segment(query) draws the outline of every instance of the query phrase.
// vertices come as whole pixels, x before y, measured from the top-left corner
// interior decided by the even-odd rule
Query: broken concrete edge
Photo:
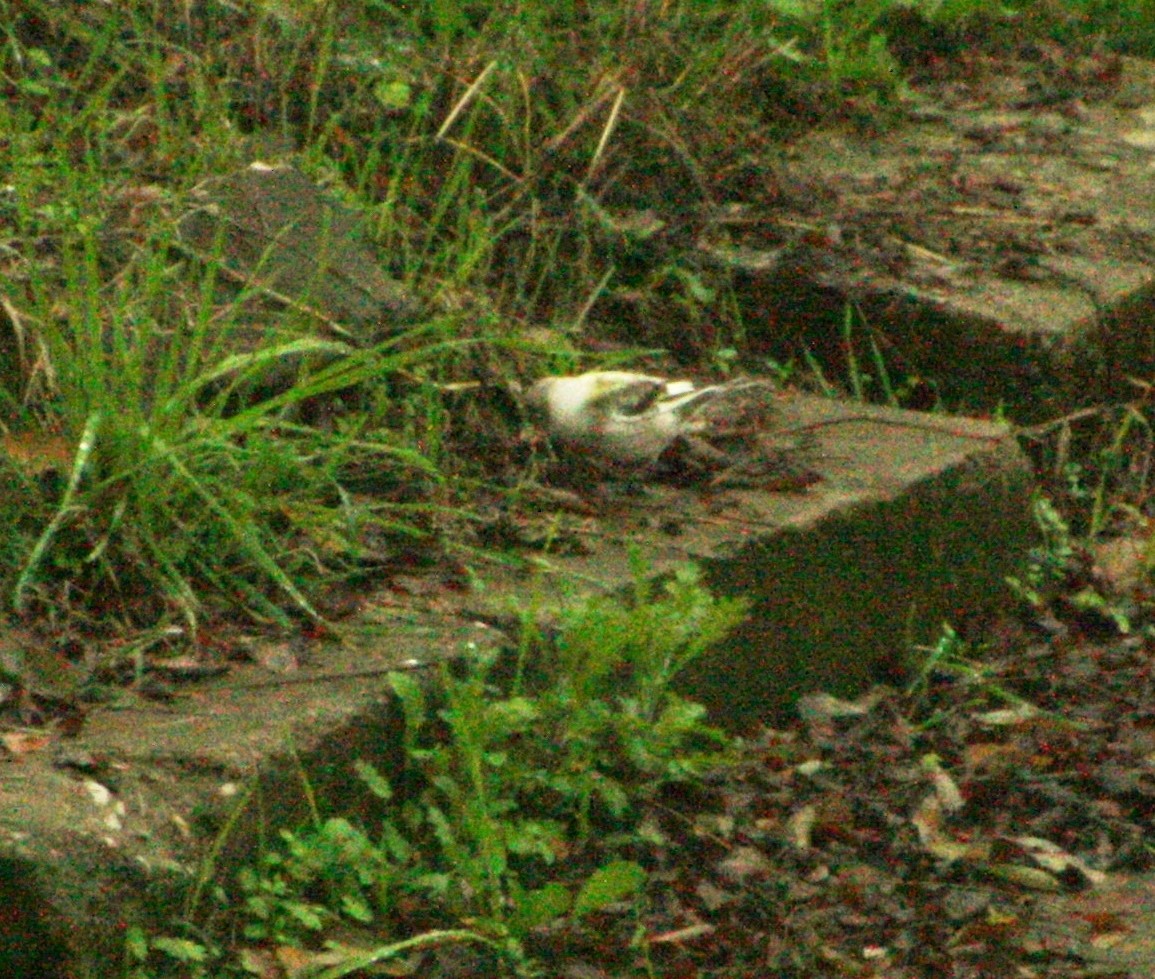
[[[1023,425],[1041,424],[1086,407],[1122,405],[1136,398],[1135,378],[1155,371],[1155,346],[1150,328],[1155,320],[1155,284],[1149,280],[1087,312],[1081,311],[1057,320],[1052,329],[1018,327],[999,314],[995,300],[942,304],[929,295],[910,290],[882,289],[858,301],[866,321],[882,331],[903,362],[917,365],[918,374],[939,379],[935,390],[952,409],[976,412],[1001,411]],[[1028,291],[1017,301],[1024,303],[1040,298]]]
[[[404,284],[384,274],[372,249],[360,234],[365,216],[326,192],[296,167],[288,164],[269,165],[258,161],[230,173],[208,178],[189,192],[189,207],[176,224],[177,240],[194,255],[214,264],[285,303],[314,309],[330,326],[365,346],[418,321],[423,306]]]
[[[966,101],[936,83],[920,90],[929,107],[876,134],[851,133],[838,124],[811,130],[786,145],[780,177],[808,207],[800,225],[780,214],[778,224],[754,230],[754,209],[741,203],[720,209],[714,220],[732,229],[726,250],[703,242],[700,254],[729,270],[748,324],[769,327],[755,340],[773,357],[820,347],[831,355],[822,362],[835,374],[846,365],[845,311],[854,310],[852,340],[865,363],[880,348],[893,378],[903,371],[934,380],[949,404],[986,412],[1009,406],[1021,423],[1044,421],[1039,409],[1056,417],[1088,405],[1135,399],[1128,378],[1155,374],[1155,346],[1150,339],[1155,297],[1150,170],[1155,131],[1151,60],[1123,58],[1117,87],[1089,94],[1075,126],[1053,107],[1028,106],[1007,96],[1026,79],[1015,69],[994,88],[969,92]],[[792,229],[803,226],[822,233],[799,235]]]
[[[1126,330],[1106,334],[1085,324],[1072,333],[1014,332],[988,310],[949,306],[925,292],[881,282],[854,294],[805,278],[743,278],[736,286],[737,298],[751,322],[758,322],[761,309],[789,310],[788,350],[784,353],[783,330],[777,327],[761,336],[755,329],[747,339],[754,354],[778,359],[805,350],[836,379],[848,374],[846,333],[833,325],[842,323],[850,302],[862,320],[851,342],[860,361],[869,362],[874,335],[885,337],[888,367],[896,385],[910,377],[921,380],[950,411],[977,414],[1003,410],[1022,424],[1030,424],[1102,400],[1118,387],[1107,383],[1099,368],[1104,354],[1095,345],[1109,336],[1125,339]]]
[[[717,716],[738,729],[787,714],[802,694],[819,690],[842,696],[855,696],[876,681],[904,684],[949,623],[965,636],[977,636],[1013,600],[1005,578],[1021,572],[1035,529],[1030,517],[1031,481],[1023,476],[1018,450],[1005,443],[980,459],[966,461],[933,479],[923,480],[903,497],[860,504],[803,530],[792,529],[784,546],[772,549],[753,544],[738,552],[705,560],[709,582],[719,594],[743,594],[755,598],[748,622],[725,643],[722,653],[692,667],[682,681]]]
[[[173,706],[97,712],[80,738],[59,746],[63,756],[89,755],[101,770],[80,776],[45,759],[27,758],[0,780],[0,908],[16,908],[0,931],[0,977],[12,979],[106,979],[124,959],[126,930],[134,925],[153,935],[172,935],[187,910],[212,916],[212,887],[220,881],[235,900],[237,869],[257,863],[278,829],[304,826],[329,813],[360,814],[368,827],[378,804],[356,775],[354,762],[370,759],[387,776],[400,768],[403,725],[400,709],[390,690],[389,671],[411,670],[422,677],[438,659],[460,654],[466,644],[501,641],[493,631],[441,615],[405,614],[389,628],[373,629],[370,643],[327,648],[325,668],[312,677],[295,676],[280,685],[259,667],[240,667],[229,680],[195,687]],[[387,631],[394,642],[382,649],[380,634]]]
[[[183,868],[152,866],[111,846],[106,840],[81,832],[46,833],[33,822],[21,836],[4,833],[0,839],[0,901],[5,909],[0,937],[0,975],[14,979],[104,979],[125,959],[124,939],[130,923],[156,919],[156,909],[180,908],[189,880]]]

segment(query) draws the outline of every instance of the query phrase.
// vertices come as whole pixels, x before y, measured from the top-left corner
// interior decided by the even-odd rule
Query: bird
[[[596,370],[577,375],[541,377],[524,394],[527,413],[562,451],[629,472],[660,475],[662,469],[684,478],[745,468],[757,453],[760,435],[775,426],[777,386],[768,379],[744,378],[700,386],[693,381],[619,370]]]

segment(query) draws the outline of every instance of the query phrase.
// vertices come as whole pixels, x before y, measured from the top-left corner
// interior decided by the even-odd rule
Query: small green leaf
[[[364,782],[373,795],[384,801],[390,801],[393,796],[393,791],[390,783],[373,765],[363,760],[357,760],[354,764],[358,777]]]
[[[805,0],[770,0],[769,8],[779,15],[806,22],[812,20],[815,12],[812,4],[808,4]]]
[[[402,80],[382,80],[374,86],[373,93],[378,103],[388,110],[403,110],[409,107],[412,101],[412,86]]]
[[[286,901],[284,905],[284,911],[292,918],[308,929],[314,931],[320,931],[325,924],[325,909],[318,905],[309,904],[302,902]]]
[[[523,935],[537,928],[548,924],[564,916],[570,909],[571,897],[566,887],[555,882],[541,888],[517,893],[516,889],[511,888],[511,895],[514,901],[514,914],[511,926],[515,932]]]
[[[344,914],[356,921],[367,924],[374,920],[374,913],[366,901],[361,895],[346,894],[341,896],[341,909]]]
[[[152,939],[152,946],[156,949],[181,962],[204,962],[207,958],[207,951],[204,945],[193,941],[165,936],[161,936]]]
[[[423,725],[426,718],[426,705],[424,691],[420,684],[412,675],[400,672],[392,672],[388,677],[391,688],[400,701],[405,715],[407,736],[414,736]]]
[[[578,916],[600,909],[635,893],[644,885],[647,877],[645,870],[637,863],[630,861],[614,861],[600,868],[590,876],[575,899],[573,911]]]
[[[126,930],[125,943],[127,952],[134,961],[141,962],[146,961],[148,954],[148,940],[143,930],[138,925],[132,925]]]

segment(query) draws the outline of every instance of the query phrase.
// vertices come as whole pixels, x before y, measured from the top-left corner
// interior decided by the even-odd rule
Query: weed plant
[[[360,778],[383,805],[379,829],[369,829],[336,815],[280,834],[280,843],[238,876],[246,944],[310,948],[336,977],[440,943],[466,943],[487,951],[490,974],[534,975],[534,952],[562,925],[579,931],[583,917],[628,899],[641,901],[655,839],[644,827],[646,813],[664,794],[724,762],[729,741],[706,723],[703,709],[670,688],[680,671],[738,624],[746,613],[743,602],[710,596],[693,567],[685,567],[660,588],[646,583],[640,569],[632,601],[598,597],[568,608],[532,682],[524,668],[510,671],[494,655],[472,650],[458,666],[445,665],[431,690],[406,673],[390,678],[405,715],[405,769],[385,774],[366,760],[356,765]],[[150,951],[185,963],[227,961],[224,951],[207,942],[135,932],[129,956],[147,961]],[[357,949],[317,944],[337,928],[363,928]],[[521,652],[540,646],[541,638],[529,634]]]

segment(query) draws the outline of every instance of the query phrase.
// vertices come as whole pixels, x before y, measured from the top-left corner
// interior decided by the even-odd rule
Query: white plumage
[[[615,463],[637,466],[653,465],[670,447],[683,440],[733,435],[737,423],[750,421],[750,393],[760,405],[759,419],[765,420],[774,389],[769,381],[743,380],[701,387],[688,380],[674,380],[638,373],[619,371],[594,371],[575,376],[557,376],[540,379],[526,393],[526,404],[539,418],[549,435],[562,444]]]

